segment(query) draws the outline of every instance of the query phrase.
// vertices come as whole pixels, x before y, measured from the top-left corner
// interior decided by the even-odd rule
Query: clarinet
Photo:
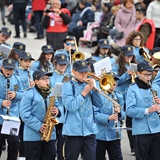
[[[117,120],[115,121],[114,122],[114,128],[116,132],[116,139],[120,139],[119,131],[118,126],[118,122],[120,121]],[[115,107],[116,107],[113,103],[113,114],[117,115],[118,118],[118,114],[119,113],[115,112]],[[112,99],[114,99],[114,101],[118,101],[116,100],[115,99],[114,92],[112,92]]]
[[[49,59],[47,62],[47,72],[51,72],[51,61]]]
[[[157,104],[155,98],[157,95],[157,91],[155,90],[153,90],[150,80],[148,83],[150,86],[151,93],[152,95],[152,99],[154,104]],[[157,111],[157,112],[160,117],[160,111]]]
[[[10,79],[8,77],[7,79],[6,92],[6,100],[10,100],[9,96],[8,98],[8,93],[10,90]],[[9,115],[10,107],[7,107],[7,115]]]
[[[29,87],[24,90],[29,90],[27,89],[32,88],[30,84],[30,83],[32,80],[29,68],[27,68],[28,77],[28,81]]]

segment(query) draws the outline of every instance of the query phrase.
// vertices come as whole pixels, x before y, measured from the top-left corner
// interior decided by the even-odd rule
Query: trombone
[[[75,37],[74,38],[75,48],[76,52],[72,54],[71,58],[72,60],[72,62],[79,60],[84,60],[85,59],[85,55],[81,52],[78,51],[77,43]]]

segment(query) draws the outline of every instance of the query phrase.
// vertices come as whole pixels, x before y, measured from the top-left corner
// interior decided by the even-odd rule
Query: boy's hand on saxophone
[[[57,116],[59,113],[59,111],[55,106],[51,108],[51,111],[54,116]]]
[[[46,128],[46,124],[42,124],[41,129],[40,127],[40,132],[43,133],[45,132]]]

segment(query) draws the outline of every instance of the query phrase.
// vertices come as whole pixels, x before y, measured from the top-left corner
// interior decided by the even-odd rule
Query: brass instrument
[[[156,59],[160,60],[160,52],[157,52],[153,54],[153,57]],[[160,61],[159,62],[160,64]]]
[[[75,53],[71,55],[72,62],[79,60],[84,60],[85,59],[85,55],[81,52],[78,51],[78,49],[75,37],[74,38],[75,48],[76,52]]]
[[[8,98],[8,93],[10,90],[10,79],[8,77],[7,79],[6,92],[6,100],[10,100],[9,96]],[[10,107],[7,107],[7,115],[9,115]]]
[[[120,108],[122,107],[117,103],[117,102],[107,95],[106,91],[107,91],[111,88],[113,87],[114,79],[112,75],[110,74],[103,75],[102,78],[100,78],[89,72],[88,71],[88,75],[94,78],[94,79],[99,81],[100,87],[102,90],[101,90],[97,88],[93,85],[91,84],[96,91],[103,96],[113,103],[114,105]],[[88,83],[85,79],[83,80],[87,83]]]
[[[54,96],[51,96],[50,99],[50,101],[47,111],[44,121],[44,124],[46,124],[46,128],[44,132],[43,134],[42,132],[42,136],[41,139],[46,141],[47,142],[50,140],[52,133],[53,130],[55,125],[57,125],[59,123],[58,119],[56,119],[54,115],[51,113],[51,109],[54,105],[54,99],[55,101]]]
[[[142,55],[146,62],[148,62],[152,67],[152,59],[150,55],[145,49],[144,47],[140,47],[139,45],[140,49],[144,50],[143,51]]]

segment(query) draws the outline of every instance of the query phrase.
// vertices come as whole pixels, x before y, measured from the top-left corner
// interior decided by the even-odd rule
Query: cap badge
[[[131,47],[128,47],[128,51],[131,51]]]
[[[68,36],[65,38],[68,39],[70,37]]]
[[[50,49],[52,48],[48,45],[47,48]]]
[[[63,55],[60,57],[63,59],[65,59],[65,56]]]
[[[30,53],[28,51],[27,54],[28,58],[30,55]]]
[[[21,49],[22,51],[23,47],[22,44],[21,46],[20,44],[19,49]]]
[[[40,70],[44,71],[42,72],[45,72],[45,69],[44,68]]]
[[[7,33],[10,33],[10,30],[8,28]]]
[[[82,66],[85,66],[85,62],[82,62]]]
[[[8,60],[8,64],[11,64],[12,62],[12,60]]]
[[[105,39],[104,44],[107,44],[107,41]]]

